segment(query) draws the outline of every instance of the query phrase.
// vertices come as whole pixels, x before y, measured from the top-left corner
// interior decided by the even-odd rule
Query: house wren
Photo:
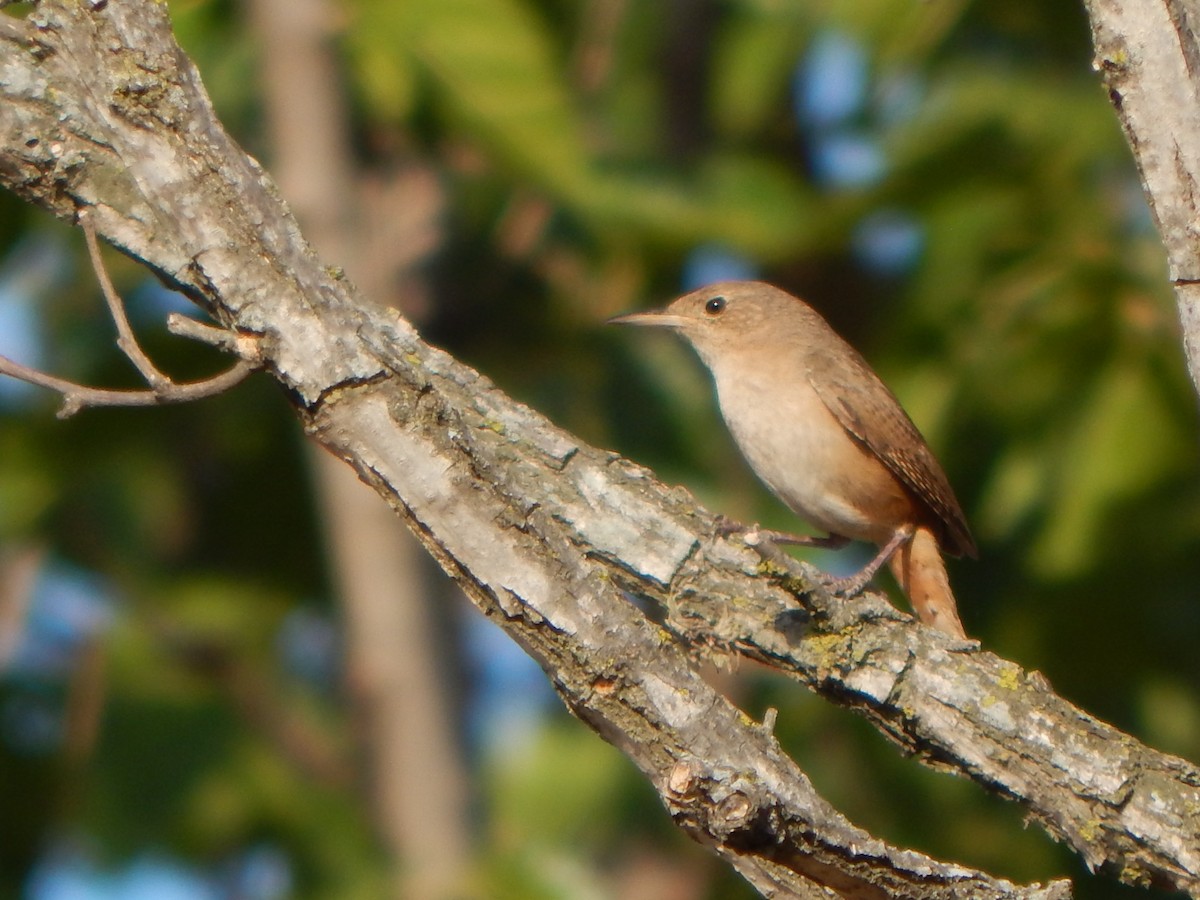
[[[628,314],[611,319],[613,323],[667,327],[687,338],[712,373],[722,414],[743,455],[772,492],[796,513],[830,536],[806,538],[767,533],[780,541],[840,548],[852,538],[878,544],[880,552],[856,575],[830,582],[841,593],[858,593],[887,561],[921,621],[955,637],[965,636],[940,552],[976,557],[976,548],[963,514],[941,467],[899,402],[859,354],[802,300],[762,282],[723,282],[688,293],[661,310]]]

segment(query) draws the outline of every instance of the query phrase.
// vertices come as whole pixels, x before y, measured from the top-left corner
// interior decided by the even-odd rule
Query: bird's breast
[[[751,367],[743,372],[715,372],[720,408],[737,445],[755,472],[782,501],[811,524],[834,534],[881,543],[914,517],[914,501],[878,457],[852,438],[845,430],[810,385],[802,370],[783,373],[758,371]]]

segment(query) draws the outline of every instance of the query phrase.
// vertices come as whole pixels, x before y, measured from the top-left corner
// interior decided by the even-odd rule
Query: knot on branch
[[[722,844],[740,851],[751,851],[778,844],[780,840],[780,821],[776,800],[751,773],[743,773],[730,769],[712,771],[701,759],[689,758],[676,762],[669,774],[664,794],[671,815],[682,827],[701,831]]]

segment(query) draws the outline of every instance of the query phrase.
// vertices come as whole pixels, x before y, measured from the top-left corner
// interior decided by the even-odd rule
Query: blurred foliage
[[[790,529],[796,522],[754,482],[721,426],[706,378],[685,348],[660,335],[609,334],[599,323],[609,314],[669,299],[702,260],[722,251],[810,300],[875,363],[939,452],[978,535],[983,559],[952,565],[966,627],[992,650],[1045,673],[1065,696],[1164,749],[1200,760],[1200,615],[1189,575],[1200,530],[1195,399],[1185,379],[1163,259],[1116,121],[1091,69],[1087,22],[1074,0],[785,2],[781,0],[341,0],[339,37],[356,150],[364,172],[415,160],[434,170],[449,199],[444,242],[423,272],[435,300],[426,333],[568,428],[647,464],[728,515]],[[66,565],[95,575],[111,614],[107,626],[58,635],[55,653],[14,660],[0,686],[0,896],[17,896],[56,840],[82,840],[102,860],[126,859],[150,848],[220,868],[248,847],[272,846],[288,856],[295,897],[382,897],[386,868],[360,787],[344,775],[355,741],[336,678],[291,663],[281,638],[297,610],[334,620],[299,434],[278,394],[259,378],[230,395],[179,409],[87,412],[65,423],[52,418],[53,400],[32,392],[0,394],[0,564],[31,551],[47,573]],[[688,896],[749,897],[744,885],[679,835],[627,762],[578,724],[550,713],[518,742],[479,745],[479,897],[618,897],[620,870],[653,853],[702,879]],[[1008,804],[903,758],[862,722],[789,684],[747,670],[723,681],[752,716],[777,707],[780,738],[830,800],[879,836],[1019,880],[1075,876],[1081,898],[1141,895],[1088,873]],[[0,304],[32,304],[35,325],[22,344],[46,369],[93,383],[130,385],[75,233],[0,194]],[[219,0],[173,0],[174,21],[230,131],[270,167],[256,77],[257,46],[240,6]],[[160,334],[165,301],[132,263],[112,261],[153,357],[184,378],[219,365],[205,350]],[[281,740],[256,704],[265,695],[310,738],[300,749]],[[806,67],[831,40],[847,65],[846,84]],[[49,248],[57,263],[37,282],[27,280],[31,247]]]

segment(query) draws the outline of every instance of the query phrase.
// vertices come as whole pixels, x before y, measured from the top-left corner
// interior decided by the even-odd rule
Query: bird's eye
[[[722,296],[716,296],[707,300],[704,308],[707,315],[714,316],[720,315],[726,308],[726,299]]]

